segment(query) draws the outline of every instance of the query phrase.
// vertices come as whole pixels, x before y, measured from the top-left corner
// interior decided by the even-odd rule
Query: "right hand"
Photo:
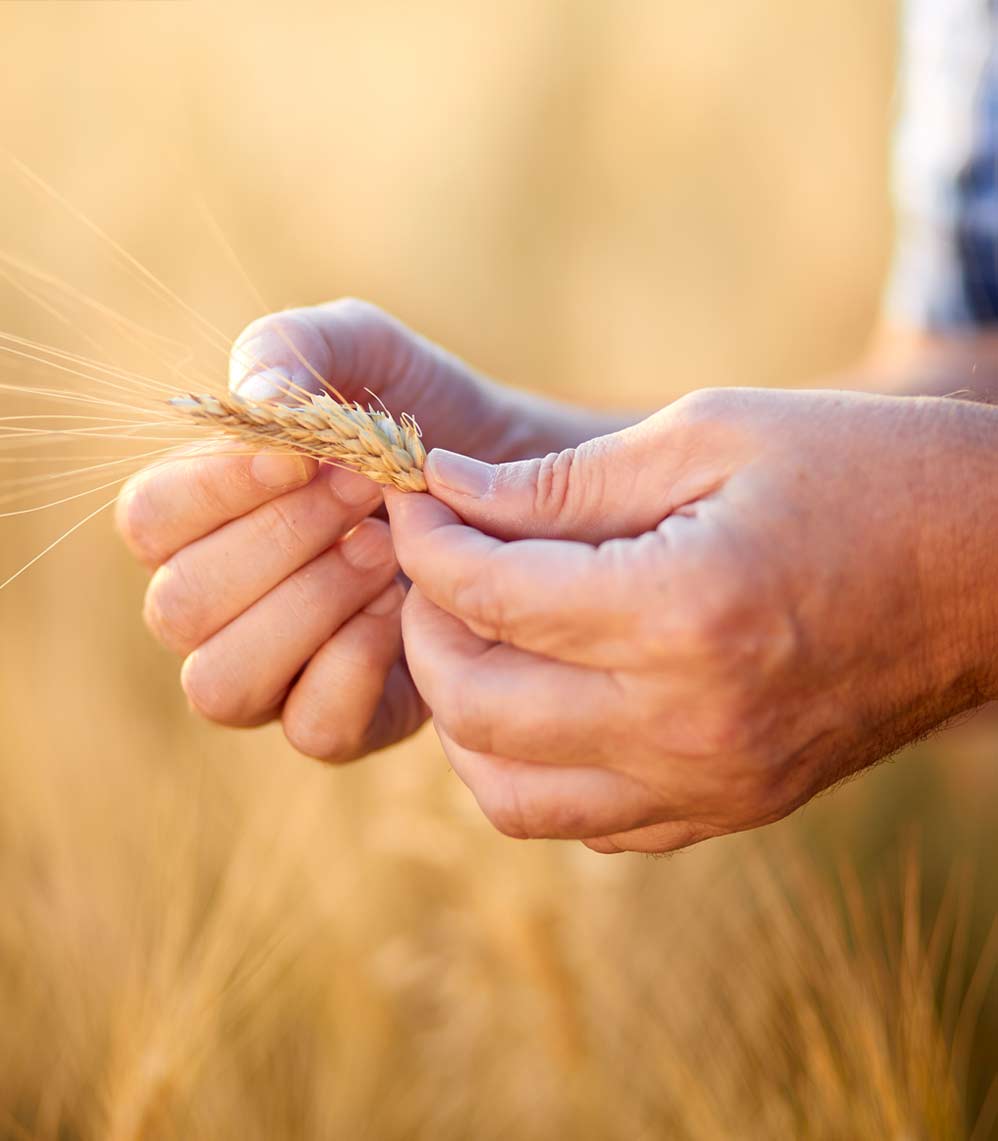
[[[388,745],[415,731],[428,714],[412,683],[402,653],[400,614],[404,593],[387,523],[371,516],[383,503],[379,487],[356,473],[293,455],[240,452],[221,444],[213,453],[200,449],[146,469],[127,484],[118,500],[117,523],[129,548],[154,573],[146,595],[145,616],[151,631],[167,647],[185,657],[180,679],[192,707],[211,720],[230,726],[255,726],[280,717],[290,744],[307,755],[343,762]],[[504,388],[475,375],[466,365],[369,304],[349,299],[264,317],[250,325],[235,343],[230,364],[230,387],[255,400],[280,397],[287,381],[317,392],[320,384],[302,360],[349,399],[371,401],[370,388],[395,415],[408,411],[427,427],[428,443],[498,462],[566,446],[586,434],[584,415]]]

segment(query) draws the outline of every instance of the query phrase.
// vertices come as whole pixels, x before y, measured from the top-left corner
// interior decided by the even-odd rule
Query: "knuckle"
[[[155,573],[146,593],[143,614],[147,626],[158,641],[171,650],[187,653],[202,641],[204,611],[198,600],[199,593],[187,577],[183,561],[175,558],[164,564]]]
[[[573,807],[550,805],[544,802],[535,802],[528,796],[524,796],[515,772],[500,772],[498,779],[490,782],[488,790],[478,796],[480,807],[494,828],[504,835],[514,839],[541,839],[571,834],[573,829],[577,831],[584,816]]]
[[[697,724],[697,736],[704,754],[715,757],[731,758],[744,753],[756,737],[752,712],[739,700],[730,697],[720,700],[707,712],[699,716]]]
[[[492,805],[484,810],[486,816],[494,828],[503,835],[512,839],[524,840],[533,838],[526,829],[520,816],[515,810],[511,810],[506,806]]]
[[[439,666],[439,658],[433,638],[429,635],[422,619],[425,609],[431,606],[420,593],[418,587],[413,586],[409,590],[403,604],[401,614],[401,632],[406,666],[416,688],[430,707],[436,709],[445,701],[449,688]]]
[[[369,679],[383,678],[389,667],[396,659],[386,657],[386,648],[382,641],[374,637],[354,639],[348,649],[340,647],[338,655],[338,665],[343,677],[355,679],[365,678]]]
[[[309,324],[309,310],[305,308],[293,308],[277,312],[266,314],[251,321],[242,331],[233,343],[233,351],[245,350],[249,347],[262,347],[269,342],[272,346],[284,344],[282,333],[286,334],[291,328],[295,331],[304,330]]]
[[[306,545],[299,521],[283,499],[279,497],[271,501],[249,516],[257,540],[277,549],[289,559],[296,559],[299,553]]]
[[[682,610],[677,607],[680,649],[691,658],[713,670],[735,696],[746,692],[752,679],[755,688],[766,678],[791,669],[800,651],[800,625],[778,584],[772,581],[763,560],[756,558],[751,548],[738,544],[729,547],[729,557],[711,560],[710,566],[690,568],[690,577],[681,588],[686,602]]]
[[[247,469],[242,464],[235,468],[226,464],[223,458],[220,462],[213,457],[191,459],[187,475],[188,491],[195,514],[216,519],[226,519],[233,515],[232,505],[228,494],[231,482],[225,479],[225,471],[244,473]]]
[[[480,569],[477,574],[463,577],[454,585],[452,597],[454,610],[469,626],[479,636],[495,641],[504,641],[503,632],[510,628],[504,605],[494,590],[490,572]]]
[[[479,804],[484,814],[494,828],[502,834],[513,839],[528,839],[532,837],[523,813],[521,804],[514,783],[508,779],[485,795],[479,797]]]
[[[115,524],[128,549],[142,562],[148,565],[155,565],[161,557],[161,551],[156,540],[155,524],[156,514],[149,495],[148,478],[141,473],[128,482],[119,495],[115,507]]]
[[[627,849],[618,844],[611,836],[604,836],[602,837],[584,839],[582,842],[585,847],[596,854],[603,855],[617,855],[625,853]]]
[[[709,573],[700,572],[686,594],[688,601],[677,617],[681,641],[688,652],[700,659],[729,659],[737,647],[746,616],[746,595],[733,571],[716,567]]]
[[[280,587],[282,600],[285,611],[285,619],[292,628],[321,628],[328,620],[331,599],[335,596],[326,586],[330,581],[327,571],[329,559],[320,557],[299,569],[284,580]]]
[[[671,420],[684,426],[695,427],[713,423],[729,414],[731,403],[731,392],[723,388],[702,388],[686,394],[669,405],[665,411]]]
[[[375,304],[349,295],[332,303],[326,308],[336,323],[335,336],[330,339],[329,349],[334,369],[339,375],[357,382],[366,381],[372,374],[378,376],[382,382],[395,377],[409,357],[401,348],[408,343],[404,328],[397,320]]]
[[[497,470],[497,491],[501,492],[504,484],[526,485],[529,490],[530,504],[529,518],[544,521],[544,534],[549,536],[552,520],[562,529],[568,527],[579,514],[592,512],[604,499],[603,465],[592,460],[597,457],[602,446],[601,441],[590,441],[575,448],[569,448],[517,464],[502,466]]]
[[[282,728],[286,739],[293,749],[304,756],[330,763],[339,764],[348,762],[359,756],[362,751],[363,733],[343,724],[334,724],[328,713],[317,707],[310,705],[305,707],[286,708],[282,718]]]
[[[576,480],[573,474],[576,470],[576,449],[569,448],[557,453],[551,453],[538,460],[529,461],[534,468],[531,481],[534,512],[542,517],[557,517],[564,513],[570,502]]]
[[[567,799],[547,806],[542,810],[535,810],[531,826],[532,832],[539,837],[561,837],[576,838],[592,831],[590,823],[591,815],[589,806],[574,799]]]
[[[378,330],[390,325],[392,320],[385,311],[371,302],[354,296],[345,296],[331,303],[330,309],[349,324],[360,329]]]
[[[206,655],[195,650],[187,657],[181,670],[181,686],[192,708],[205,719],[223,725],[237,726],[245,723],[249,719],[242,693]]]
[[[710,764],[700,775],[708,785],[717,784],[715,791],[722,799],[731,800],[744,777],[751,783],[760,757],[768,758],[778,737],[779,710],[767,710],[766,703],[751,685],[745,685],[736,677],[713,677],[704,686],[710,697],[693,698],[685,702],[682,718],[677,718],[674,707],[662,708],[647,723],[647,744],[658,753],[677,753]]]
[[[686,607],[679,618],[681,641],[685,649],[698,659],[712,659],[723,654],[724,630],[724,622],[722,616],[716,607],[700,599]]]
[[[436,705],[431,703],[435,718],[448,736],[465,749],[484,754],[493,754],[496,750],[496,734],[492,724],[469,694],[470,685],[464,683],[440,686]]]
[[[479,638],[493,642],[512,642],[519,638],[539,634],[549,628],[550,617],[533,604],[531,592],[516,588],[516,569],[504,556],[504,550],[499,548],[471,571],[463,572],[453,585],[449,607]]]

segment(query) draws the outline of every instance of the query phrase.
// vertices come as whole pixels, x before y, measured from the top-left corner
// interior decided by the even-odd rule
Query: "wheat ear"
[[[233,394],[223,396],[190,394],[171,398],[169,404],[195,419],[209,424],[232,436],[258,444],[280,444],[320,460],[332,461],[350,467],[376,482],[407,491],[425,491],[427,486],[422,470],[426,454],[417,422],[405,413],[397,423],[388,412],[338,400],[328,393],[319,393],[298,404],[250,401]]]

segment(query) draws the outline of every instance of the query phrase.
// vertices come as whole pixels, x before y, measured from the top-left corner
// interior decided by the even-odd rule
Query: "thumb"
[[[633,536],[653,528],[677,506],[672,493],[680,458],[678,448],[670,448],[661,413],[629,428],[541,458],[494,465],[441,449],[433,449],[426,460],[425,473],[429,491],[470,525],[502,539],[540,537],[599,542],[607,538]]]
[[[328,303],[269,314],[254,321],[239,335],[232,347],[229,364],[229,389],[250,400],[273,400],[331,389],[352,400],[368,401],[374,388],[398,410],[417,411],[412,405],[415,396],[439,368],[440,351],[376,306],[353,298],[344,298]]]

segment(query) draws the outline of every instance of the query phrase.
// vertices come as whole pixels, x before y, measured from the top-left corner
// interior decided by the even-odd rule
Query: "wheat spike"
[[[364,407],[359,403],[342,402],[328,393],[310,394],[308,400],[298,404],[248,401],[234,394],[224,395],[191,394],[170,398],[169,405],[200,421],[211,424],[229,435],[255,443],[279,443],[315,458],[348,466],[378,483],[409,491],[425,491],[427,487],[422,469],[426,454],[415,419],[404,413],[397,423],[387,411]]]

